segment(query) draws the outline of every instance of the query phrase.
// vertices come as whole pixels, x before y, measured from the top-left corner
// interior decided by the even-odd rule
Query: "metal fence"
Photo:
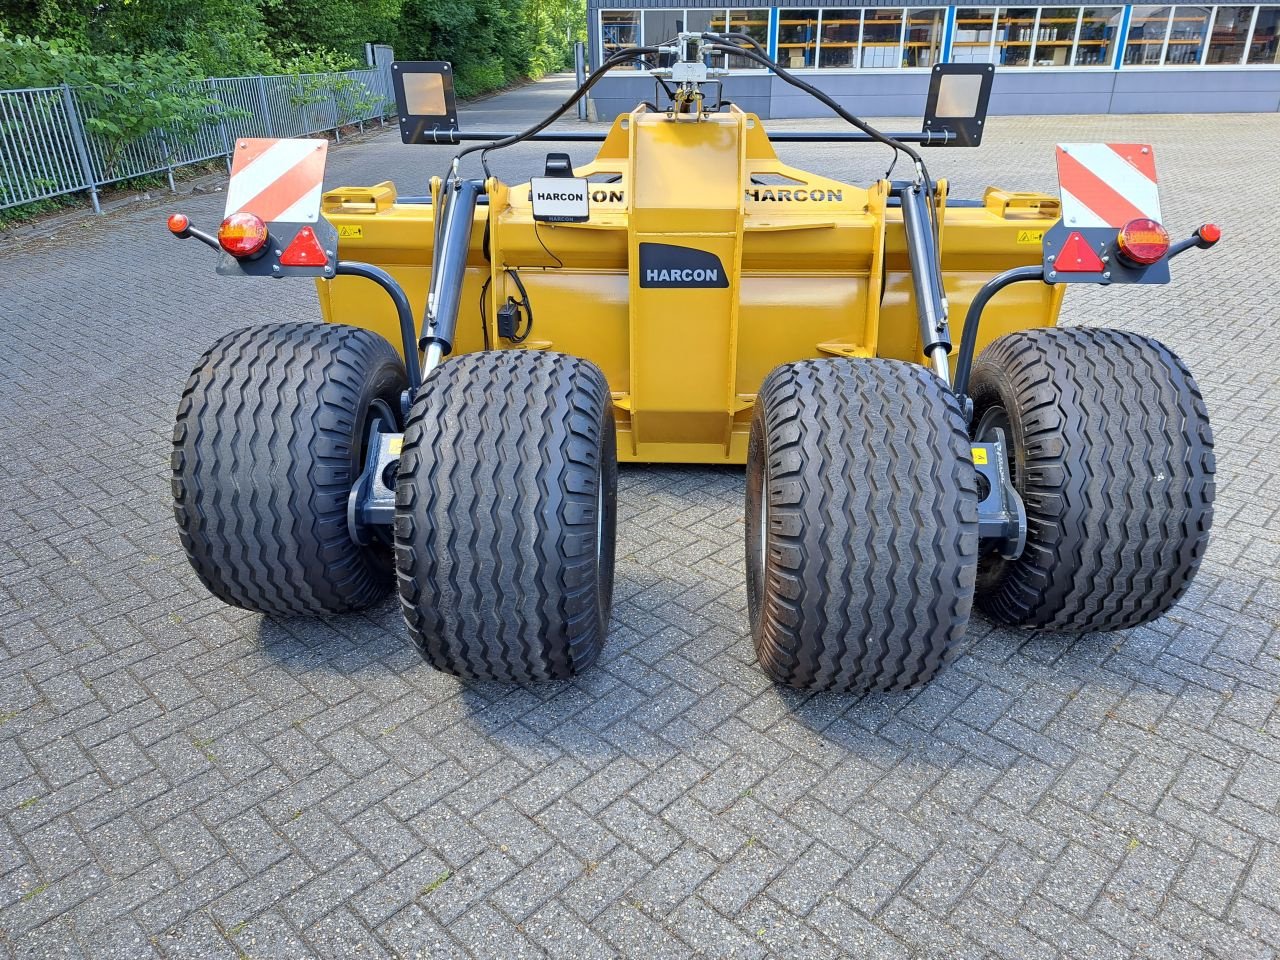
[[[303,137],[385,117],[395,109],[390,74],[384,67],[329,74],[216,78],[190,84],[191,95],[210,102],[207,121],[183,132],[160,130],[126,142],[93,132],[94,108],[78,90],[69,86],[0,91],[0,210],[79,191],[88,192],[95,211],[100,213],[99,187],[143,176],[165,173],[172,189],[174,168],[231,156],[238,137]]]

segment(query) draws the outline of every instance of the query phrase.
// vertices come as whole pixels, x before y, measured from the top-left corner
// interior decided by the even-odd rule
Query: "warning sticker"
[[[363,239],[363,229],[362,225],[337,225],[338,235],[340,239]]]
[[[971,450],[973,463],[976,465],[987,465],[988,461],[988,457],[987,450],[983,447],[973,447]]]
[[[268,223],[316,223],[319,213],[328,141],[324,139],[243,138],[237,141],[226,198],[225,216],[244,211],[253,213]]]
[[[1016,239],[1018,244],[1038,244],[1042,243],[1044,235],[1044,231],[1038,230],[1020,230]]]
[[[392,437],[388,442],[388,454],[392,456],[400,456],[402,451],[403,443],[403,436]]]
[[[1121,227],[1131,220],[1140,218],[1161,219],[1154,155],[1150,144],[1093,144],[1058,144],[1056,155],[1062,207],[1062,223],[1072,227]]]

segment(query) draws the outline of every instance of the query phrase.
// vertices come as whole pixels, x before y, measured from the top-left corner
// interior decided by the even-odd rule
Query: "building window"
[[[861,9],[824,9],[822,15],[821,46],[819,64],[820,68],[854,68],[857,63],[857,51],[860,43]]]
[[[1280,64],[1280,49],[1277,42],[1277,35],[1280,30],[1280,7],[1260,7],[1257,13],[1249,48],[1247,62],[1251,64],[1266,64],[1275,65]]]
[[[782,9],[779,14],[777,61],[784,67],[794,69],[814,67],[817,61],[819,26],[819,15],[817,9]]]
[[[955,7],[949,59],[958,63],[992,63],[1008,68],[1113,67],[1123,39],[1125,66],[1187,68],[1202,65],[1280,66],[1280,4],[1263,6],[1164,6],[1152,5],[1084,7]],[[873,8],[794,8],[777,10],[778,26],[774,55],[785,68],[830,70],[907,68],[928,69],[941,60],[948,8],[877,7]],[[601,50],[606,57],[640,45],[653,46],[671,42],[682,30],[744,33],[766,47],[770,40],[770,7],[740,8],[609,9],[600,11]],[[721,53],[711,56],[711,65],[739,71],[765,69],[746,57]],[[1129,13],[1127,36],[1120,35],[1126,9]],[[670,55],[660,59],[668,67]]]
[[[1221,6],[1217,8],[1210,37],[1208,53],[1205,63],[1222,65],[1237,64],[1242,62],[1246,44],[1256,9],[1255,7],[1235,7]]]
[[[1165,6],[1133,6],[1131,14],[1124,61],[1125,65],[1158,65],[1161,61],[1165,43],[1168,33],[1172,8]]]
[[[1080,17],[1080,7],[1065,8],[1040,8],[1031,62],[1035,66],[1061,67],[1069,65]]]
[[[930,9],[908,9],[906,13],[906,26],[902,60],[902,66],[929,68],[940,60],[946,12],[945,8],[934,8]]]
[[[1032,61],[1032,52],[1038,28],[1039,8],[1003,8],[999,11],[997,34],[995,63],[1006,66],[1028,66]]]
[[[640,41],[640,12],[636,10],[601,10],[601,34],[603,54],[606,58],[627,48],[638,46]]]
[[[1076,66],[1110,66],[1114,61],[1118,34],[1123,12],[1123,7],[1100,7],[1096,8],[1082,8],[1080,26],[1072,64]]]
[[[993,58],[993,40],[996,29],[996,8],[981,8],[957,7],[951,54],[951,61],[961,63],[974,63],[995,62]]]
[[[865,68],[887,68],[900,66],[902,62],[900,55],[903,26],[903,10],[898,8],[875,8],[864,10],[860,65]]]
[[[661,10],[643,10],[643,36],[645,46],[658,46],[669,43],[673,43],[684,28],[685,18],[683,9],[665,9]]]
[[[1211,7],[1199,7],[1179,6],[1174,8],[1163,64],[1176,66],[1199,65],[1202,59],[1205,39]]]
[[[753,9],[729,9],[725,15],[717,11],[717,16],[712,19],[711,30],[715,32],[730,32],[746,34],[754,39],[767,50],[769,31],[769,8],[755,8]],[[745,57],[727,54],[727,66],[731,69],[764,69],[760,64]]]

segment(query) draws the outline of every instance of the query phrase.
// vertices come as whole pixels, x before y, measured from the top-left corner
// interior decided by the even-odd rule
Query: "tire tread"
[[[346,498],[359,472],[351,461],[363,438],[356,436],[362,393],[369,381],[397,399],[406,379],[397,353],[383,338],[367,330],[345,326],[298,322],[255,326],[228,333],[207,350],[189,377],[180,400],[173,437],[172,488],[180,537],[194,570],[208,589],[225,602],[262,613],[281,615],[345,612],[366,607],[385,596],[391,586],[388,565],[375,549],[355,545],[347,531]]]
[[[769,547],[760,598],[753,599],[753,632],[760,664],[776,681],[806,689],[865,690],[901,689],[924,683],[950,658],[968,623],[977,555],[977,483],[959,404],[935,377],[918,365],[879,359],[814,360],[782,365],[766,378],[757,401],[752,437],[766,462],[763,493],[771,497]],[[755,565],[753,518],[748,517],[748,567]]]
[[[424,657],[436,668],[464,678],[520,682],[564,678],[578,674],[597,657],[607,631],[612,587],[613,534],[610,520],[601,569],[597,569],[595,544],[597,483],[605,483],[606,513],[611,519],[616,491],[616,462],[612,402],[603,374],[589,361],[549,351],[481,351],[444,362],[427,380],[409,415],[397,489],[396,550],[399,589],[408,630]]]
[[[1021,559],[1004,565],[1002,577],[979,595],[979,606],[997,619],[1014,625],[1082,632],[1115,630],[1144,624],[1164,614],[1184,595],[1204,555],[1212,522],[1214,491],[1213,439],[1200,388],[1183,362],[1161,342],[1132,332],[1092,328],[1055,328],[1023,331],[997,339],[983,352],[974,368],[975,423],[984,409],[999,401],[1007,409],[1025,456],[1019,483],[1028,515],[1028,546]]]

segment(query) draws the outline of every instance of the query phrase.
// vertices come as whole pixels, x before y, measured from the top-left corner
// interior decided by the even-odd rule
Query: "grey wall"
[[[1280,112],[1280,70],[1061,70],[1040,72],[1034,70],[996,71],[989,113],[1007,115]],[[803,79],[829,93],[855,114],[866,116],[922,116],[927,95],[929,73],[905,71],[901,73],[804,73]],[[743,109],[765,118],[821,117],[830,113],[819,103],[774,75],[736,75],[725,78],[725,96]],[[643,74],[615,72],[601,79],[592,92],[593,117],[607,121],[654,96],[654,81]]]
[[[1110,113],[1187,113],[1280,112],[1280,70],[1215,70],[1175,71],[1166,78],[1166,71],[1117,71]]]

